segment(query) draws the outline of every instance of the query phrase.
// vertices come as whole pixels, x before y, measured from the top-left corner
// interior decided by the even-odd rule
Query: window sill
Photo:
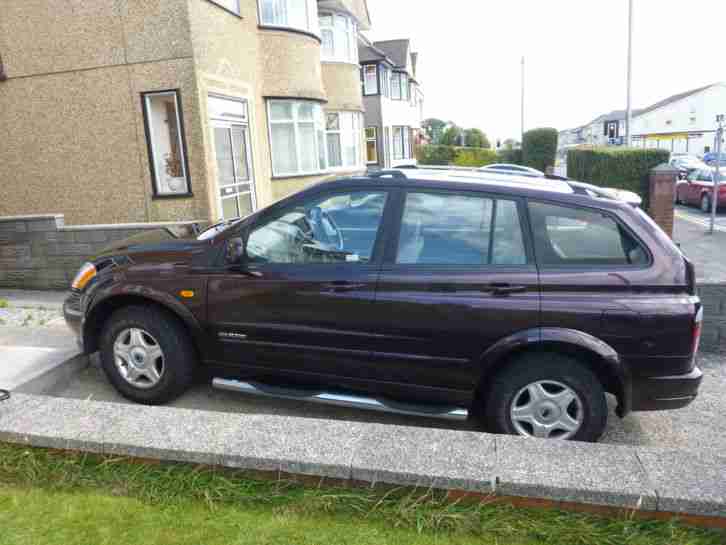
[[[338,60],[333,60],[321,59],[321,64],[333,64],[344,65],[353,66],[357,68],[357,70],[360,66],[360,65],[354,61]]]
[[[193,198],[194,194],[191,192],[186,193],[172,194],[156,194],[152,195],[152,199],[155,200],[185,199]]]
[[[322,40],[320,36],[313,33],[307,30],[299,29],[291,27],[280,26],[272,25],[266,25],[260,24],[257,28],[261,30],[274,31],[282,31],[305,36],[312,38],[322,45]]]
[[[318,172],[309,173],[293,174],[274,175],[270,178],[274,181],[294,179],[316,177],[323,176],[330,173],[327,171],[320,171]]]

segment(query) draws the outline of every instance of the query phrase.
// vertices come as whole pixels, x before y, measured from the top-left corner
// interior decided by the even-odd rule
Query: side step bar
[[[415,416],[419,416],[452,420],[466,420],[468,416],[468,409],[448,406],[429,405],[405,403],[388,400],[381,400],[348,394],[341,394],[329,392],[278,387],[260,383],[214,378],[212,382],[213,387],[222,390],[255,395],[263,397],[303,401],[336,406]]]

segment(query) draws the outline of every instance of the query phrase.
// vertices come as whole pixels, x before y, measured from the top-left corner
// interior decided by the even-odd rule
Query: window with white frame
[[[304,31],[319,35],[320,31],[318,21],[317,0],[259,0],[259,10],[260,24],[264,26],[270,26],[288,28]]]
[[[401,100],[402,97],[401,92],[401,78],[402,74],[399,72],[392,72],[390,81],[391,87],[391,100]]]
[[[364,65],[362,69],[363,73],[363,89],[364,95],[374,95],[378,94],[378,90],[377,67],[375,64],[367,64],[369,65]]]
[[[143,93],[144,111],[144,118],[150,156],[150,162],[154,185],[154,191],[156,195],[165,196],[182,195],[190,193],[185,144],[181,113],[181,106],[178,91],[170,91]]]
[[[316,174],[327,168],[325,152],[323,110],[319,103],[307,101],[285,100],[270,100],[268,104],[273,176],[291,176]]]
[[[382,96],[389,97],[390,95],[390,80],[391,72],[389,68],[385,64],[381,63],[379,66],[379,70],[380,92]]]
[[[209,0],[213,3],[216,4],[225,9],[237,15],[240,15],[240,0]]]
[[[356,167],[360,165],[361,149],[361,114],[357,112],[331,112],[326,114],[326,120],[328,163],[330,168]]]
[[[366,160],[367,164],[377,164],[379,160],[378,159],[378,148],[377,131],[377,127],[367,127],[365,131],[366,139]]]
[[[358,64],[358,50],[357,43],[358,27],[356,22],[351,16],[335,13],[331,13],[321,12],[319,16],[319,23],[322,41],[322,45],[321,58],[323,62],[346,62]]]
[[[410,159],[411,157],[410,134],[410,127],[393,127],[393,140],[392,144],[393,150],[393,160]]]

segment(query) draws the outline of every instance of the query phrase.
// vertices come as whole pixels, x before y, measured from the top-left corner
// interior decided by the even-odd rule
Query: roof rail
[[[400,170],[391,169],[387,170],[382,170],[369,173],[366,175],[370,178],[380,178],[384,177],[389,176],[395,179],[408,179],[405,173]]]

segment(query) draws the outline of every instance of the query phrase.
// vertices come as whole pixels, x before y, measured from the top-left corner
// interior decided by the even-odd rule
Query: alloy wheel
[[[165,360],[163,352],[159,344],[151,334],[141,328],[129,328],[123,330],[116,338],[114,345],[114,362],[120,374],[128,383],[137,388],[144,389],[151,389],[160,382],[164,374],[165,368]]]
[[[568,439],[574,436],[582,427],[584,419],[584,412],[581,399],[573,389],[563,383],[551,380],[541,380],[529,384],[518,391],[511,402],[510,411],[511,422],[518,434],[529,437],[560,439]]]

